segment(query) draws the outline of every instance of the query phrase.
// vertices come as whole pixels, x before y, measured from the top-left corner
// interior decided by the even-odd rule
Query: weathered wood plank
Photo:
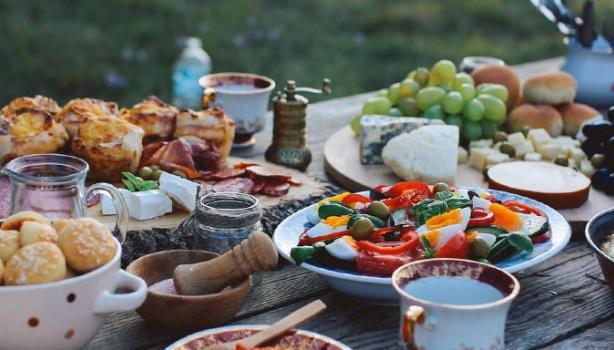
[[[614,342],[612,339],[612,334],[614,330],[614,318],[610,318],[610,319],[571,337],[562,341],[554,343],[548,346],[540,348],[538,349],[551,350],[573,350],[580,349],[603,350],[611,350],[614,346]]]

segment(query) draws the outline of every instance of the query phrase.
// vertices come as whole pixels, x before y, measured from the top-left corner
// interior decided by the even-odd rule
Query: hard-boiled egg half
[[[307,236],[313,238],[322,236],[342,231],[347,230],[347,225],[350,218],[347,214],[343,216],[330,216],[325,219],[320,221],[313,227],[309,229],[306,233]]]
[[[316,204],[311,206],[307,212],[307,219],[309,223],[313,225],[317,225],[321,220],[318,213],[318,210],[321,205],[328,203],[332,201],[341,201],[351,193],[348,192],[343,192],[343,193],[330,197],[326,198],[322,200]]]
[[[488,209],[491,204],[492,203],[488,200],[487,199],[475,196],[472,199],[472,205],[475,209],[476,208]]]
[[[416,231],[419,235],[425,237],[430,243],[432,248],[436,250],[440,249],[457,231],[465,231],[471,216],[471,208],[468,208],[456,209],[429,218],[424,225],[420,226]]]
[[[326,244],[326,249],[329,254],[338,259],[351,261],[355,259],[357,255],[357,248],[355,240],[350,236],[347,235],[337,239],[333,242],[327,245]]]

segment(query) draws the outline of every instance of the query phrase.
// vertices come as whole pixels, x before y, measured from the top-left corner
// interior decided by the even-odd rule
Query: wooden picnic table
[[[566,249],[553,258],[539,265],[517,274],[522,286],[521,293],[512,306],[506,328],[506,349],[614,349],[614,296],[606,284],[594,256],[584,241],[582,228],[574,227],[573,239]],[[322,299],[328,306],[328,311],[301,327],[332,337],[356,349],[398,349],[399,311],[397,307],[369,305],[334,291],[317,275],[304,269],[282,262],[276,271],[264,273],[261,282],[253,288],[246,304],[231,324],[270,324],[283,316],[315,299]],[[327,138],[338,129],[348,124],[350,118],[358,112],[362,104],[371,94],[362,94],[315,103],[308,108],[308,142],[313,155],[313,161],[307,170],[308,174],[327,180],[323,163],[323,147]],[[145,322],[134,312],[111,314],[97,337],[89,344],[88,349],[162,349],[181,336],[169,334],[146,327]],[[514,66],[522,78],[536,72],[557,70],[563,59],[556,58]],[[262,160],[266,148],[271,140],[271,121],[266,130],[257,136],[257,145],[251,149],[232,153],[237,156]]]

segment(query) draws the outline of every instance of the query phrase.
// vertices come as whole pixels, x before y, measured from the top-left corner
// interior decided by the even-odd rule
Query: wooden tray
[[[284,201],[291,201],[304,199],[325,191],[325,184],[322,182],[299,171],[263,161],[257,160],[234,157],[229,157],[228,164],[231,165],[237,162],[254,162],[262,165],[274,171],[290,175],[304,183],[300,186],[291,186],[288,194],[280,197],[272,197],[261,195],[257,196],[261,202],[262,208],[269,208],[275,206]],[[161,217],[143,221],[139,221],[131,218],[129,220],[128,227],[129,231],[144,230],[155,228],[175,228],[188,216],[187,212],[176,210],[174,212]],[[101,211],[100,204],[88,208],[87,215],[111,226],[115,224],[115,215],[102,216]]]
[[[361,165],[359,154],[359,139],[353,134],[352,129],[348,126],[337,131],[327,140],[324,148],[325,168],[328,175],[343,187],[353,191],[359,191],[371,188],[380,184],[392,184],[401,180],[385,165]],[[575,223],[585,223],[598,212],[614,206],[614,197],[609,197],[602,192],[591,189],[588,201],[578,208],[560,210],[561,214],[569,221]],[[488,184],[484,180],[481,172],[471,168],[466,164],[459,164],[456,181],[458,185],[488,188]]]

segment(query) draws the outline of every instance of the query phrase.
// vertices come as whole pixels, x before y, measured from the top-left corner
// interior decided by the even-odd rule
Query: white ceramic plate
[[[494,195],[500,200],[515,200],[540,209],[546,213],[550,223],[552,234],[551,239],[543,243],[535,244],[533,254],[517,255],[513,256],[496,264],[496,266],[512,273],[520,271],[543,262],[563,250],[571,238],[571,228],[562,215],[552,208],[538,201],[514,194],[506,192],[487,189],[486,191]],[[364,300],[368,302],[389,304],[397,302],[398,297],[392,286],[391,277],[376,277],[345,269],[319,266],[303,262],[301,266],[322,276],[331,287],[341,292]],[[273,239],[277,249],[282,256],[289,261],[294,262],[290,256],[290,250],[298,244],[299,236],[304,232],[304,225],[307,221],[308,206],[296,212],[281,222],[274,232]],[[360,194],[369,195],[364,192]]]

